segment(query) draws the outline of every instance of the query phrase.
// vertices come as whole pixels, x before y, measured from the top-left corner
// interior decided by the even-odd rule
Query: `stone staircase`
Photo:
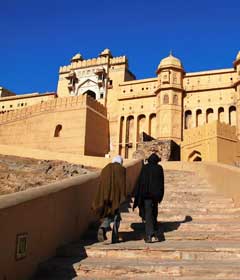
[[[236,279],[240,280],[240,208],[236,208],[232,199],[223,197],[215,192],[213,188],[204,179],[200,178],[194,172],[165,170],[165,195],[164,200],[160,206],[158,219],[162,242],[147,244],[143,241],[144,233],[144,226],[141,221],[136,210],[132,213],[131,202],[122,206],[122,220],[120,228],[120,237],[122,241],[117,244],[112,244],[108,241],[101,243],[96,242],[96,225],[90,226],[87,232],[79,242],[61,247],[57,251],[56,257],[40,265],[35,280],[46,279],[81,279],[85,280],[96,279],[146,279],[179,280]],[[108,240],[112,239],[109,233]]]

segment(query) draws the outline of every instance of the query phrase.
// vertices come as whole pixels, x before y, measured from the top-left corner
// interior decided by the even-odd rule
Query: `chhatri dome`
[[[82,55],[79,53],[78,53],[72,57],[71,62],[76,62],[84,60],[83,59]]]
[[[158,69],[162,68],[171,67],[183,68],[182,65],[181,61],[177,58],[172,55],[172,53],[170,53],[169,56],[161,60],[159,65],[158,68]]]
[[[108,49],[105,49],[101,52],[99,56],[102,57],[110,56],[108,57],[112,58],[113,57],[111,53],[110,49],[106,48]]]
[[[239,51],[236,57],[236,60],[240,60],[240,51]]]

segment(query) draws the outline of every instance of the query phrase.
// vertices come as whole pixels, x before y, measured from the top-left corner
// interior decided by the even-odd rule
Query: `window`
[[[55,129],[54,136],[55,137],[60,137],[60,133],[62,129],[62,125],[58,124]]]
[[[178,97],[179,96],[175,95],[173,97],[173,103],[174,105],[178,105]]]
[[[169,96],[166,94],[165,93],[163,100],[163,104],[169,104]]]
[[[100,98],[103,98],[104,96],[104,94],[102,92],[100,95]]]
[[[112,86],[113,84],[113,80],[109,80],[109,85]]]

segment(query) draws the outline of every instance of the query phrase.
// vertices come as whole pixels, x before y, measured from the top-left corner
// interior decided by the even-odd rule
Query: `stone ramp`
[[[192,280],[199,279],[203,280],[212,279],[240,279],[240,208],[236,208],[232,199],[216,194],[213,188],[203,179],[198,177],[194,172],[178,171],[165,171],[165,183],[166,191],[164,200],[159,209],[159,233],[163,241],[150,244],[146,244],[143,239],[144,235],[144,226],[139,218],[137,210],[131,211],[132,201],[122,206],[122,220],[120,228],[120,236],[121,242],[117,244],[110,244],[111,234],[108,232],[108,241],[101,243],[96,242],[97,225],[91,225],[81,241],[58,248],[56,257],[40,265],[35,280],[46,279],[97,279],[131,279]]]

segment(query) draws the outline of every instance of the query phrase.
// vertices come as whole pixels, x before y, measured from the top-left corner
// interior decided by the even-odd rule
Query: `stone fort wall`
[[[214,121],[210,123],[203,126],[193,128],[184,130],[184,140],[181,144],[181,159],[185,161],[191,161],[200,160],[213,161],[227,163],[231,164],[240,160],[238,149],[239,151],[239,142],[237,138],[236,131],[236,126],[229,126],[228,124],[217,122],[219,121]]]
[[[108,121],[106,115],[106,109],[98,102],[85,95],[76,97],[58,98],[21,109],[0,115],[0,140],[1,144],[12,145],[17,145],[32,148],[39,149],[62,152],[71,152],[85,155],[104,156],[108,151]],[[101,137],[96,137],[97,134]]]

